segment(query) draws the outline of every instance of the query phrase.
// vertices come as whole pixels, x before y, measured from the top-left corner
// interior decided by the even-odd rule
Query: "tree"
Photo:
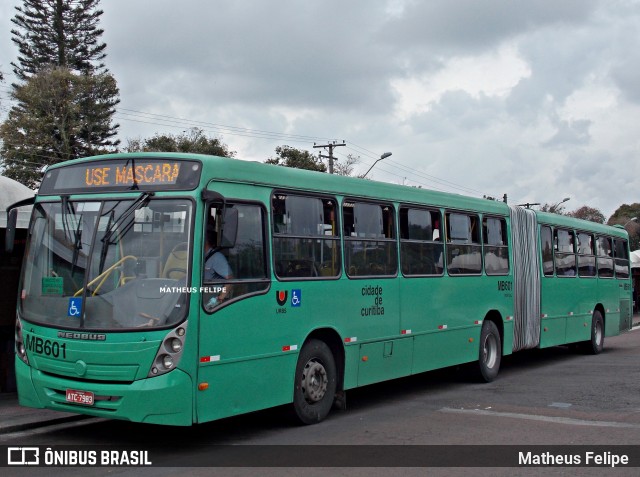
[[[217,138],[212,138],[205,135],[204,131],[198,128],[193,128],[178,135],[165,134],[161,135],[157,134],[151,138],[143,139],[129,139],[126,149],[127,152],[175,152],[205,154],[226,157],[234,157],[236,151],[230,151],[227,145]]]
[[[23,7],[16,7],[17,13],[11,21],[18,27],[12,30],[12,41],[17,45],[19,52],[17,63],[11,63],[18,78],[23,81],[36,74],[41,70],[53,66],[65,67],[73,72],[82,74],[107,73],[104,63],[106,44],[99,41],[103,31],[97,27],[103,11],[96,8],[101,0],[23,0]]]
[[[354,166],[360,162],[360,157],[349,154],[344,162],[337,160],[334,161],[334,172],[336,175],[347,176],[352,176],[353,172]]]
[[[565,215],[565,207],[561,204],[563,203],[557,204],[553,204],[545,203],[540,207],[540,211],[544,212],[553,213],[560,215]]]
[[[635,203],[631,204],[623,204],[614,212],[607,222],[608,225],[623,225],[629,234],[629,243],[631,250],[637,250],[640,246],[640,224],[637,223],[640,221],[640,203]]]
[[[640,218],[640,203],[635,203],[631,204],[624,204],[619,207],[614,212],[607,222],[610,225],[620,224],[624,224],[635,217],[636,218]]]
[[[0,127],[2,162],[5,168],[4,175],[20,182],[31,188],[36,188],[40,180],[42,166],[80,157],[108,152],[120,142],[112,139],[116,133],[110,119],[116,108],[118,91],[115,80],[110,74],[88,75],[76,75],[66,68],[54,67],[45,69],[30,78],[22,85],[15,85],[11,96],[17,103],[9,112],[7,119]]]
[[[266,160],[266,164],[270,164],[322,172],[326,172],[327,168],[325,164],[322,163],[320,159],[315,157],[308,151],[303,150],[284,145],[284,146],[275,147],[276,157],[272,157]]]
[[[17,12],[12,21],[16,27],[12,32],[12,39],[19,49],[18,61],[11,63],[21,84],[12,84],[12,98],[17,104],[11,108],[7,120],[0,128],[2,161],[7,169],[6,174],[32,187],[36,186],[41,176],[35,167],[93,154],[108,152],[120,144],[115,138],[119,125],[112,122],[119,95],[116,81],[103,64],[106,45],[98,40],[104,31],[97,27],[103,11],[96,8],[100,0],[23,0],[23,5],[15,8]]]
[[[568,213],[567,215],[576,218],[591,221],[596,223],[605,224],[605,217],[603,213],[599,209],[590,207],[585,205],[579,208],[574,211]]]

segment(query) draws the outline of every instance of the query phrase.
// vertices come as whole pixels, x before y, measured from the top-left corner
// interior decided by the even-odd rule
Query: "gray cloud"
[[[536,0],[472,0],[442,1],[394,0],[301,2],[294,0],[264,1],[110,0],[102,2],[104,38],[108,45],[106,62],[121,87],[120,138],[179,131],[196,124],[211,134],[218,135],[241,157],[262,161],[271,155],[276,145],[287,144],[311,150],[314,138],[346,139],[348,146],[336,152],[361,154],[364,170],[384,151],[393,151],[393,157],[375,166],[374,179],[408,183],[475,195],[508,193],[514,202],[553,201],[571,195],[571,209],[587,203],[609,214],[621,203],[634,202],[639,183],[638,149],[640,102],[640,3],[636,0]],[[517,56],[519,64],[499,63],[499,68],[527,68],[500,92],[492,89],[481,69],[495,67],[496,62],[482,62],[506,48]],[[18,0],[0,3],[0,66],[11,83],[10,65],[17,53],[10,40],[11,18]],[[397,91],[402,79],[431,89],[424,95],[422,90]],[[455,59],[478,60],[472,70],[450,68]],[[132,117],[125,109],[154,113],[159,116]],[[436,77],[454,78],[453,84],[429,82]],[[215,124],[248,129],[217,128]],[[186,118],[183,123],[169,117]]]
[[[412,50],[425,49],[432,54],[467,54],[481,51],[493,47],[509,38],[522,35],[543,27],[582,23],[590,16],[596,3],[594,0],[568,0],[560,2],[552,0],[533,1],[523,0],[460,0],[454,1],[437,0],[425,2],[408,2],[402,16],[390,21],[387,30],[395,45]]]

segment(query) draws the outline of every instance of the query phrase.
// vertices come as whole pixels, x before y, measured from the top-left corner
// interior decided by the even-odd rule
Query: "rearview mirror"
[[[224,208],[224,218],[222,226],[222,236],[219,245],[222,248],[232,248],[235,246],[238,232],[238,209],[234,208]]]
[[[5,251],[8,253],[12,253],[14,248],[15,235],[17,223],[18,210],[17,208],[13,208],[8,211],[7,216],[7,224],[5,238]]]

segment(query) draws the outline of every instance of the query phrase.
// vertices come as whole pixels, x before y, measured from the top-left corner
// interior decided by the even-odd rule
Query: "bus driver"
[[[213,224],[208,224],[206,229],[205,242],[205,248],[204,283],[213,281],[226,280],[233,278],[232,271],[225,256],[220,250],[215,248],[217,241],[217,234]],[[230,285],[222,286],[222,290],[218,294],[214,293],[207,303],[205,307],[207,311],[211,311],[214,307],[219,305],[229,297]]]

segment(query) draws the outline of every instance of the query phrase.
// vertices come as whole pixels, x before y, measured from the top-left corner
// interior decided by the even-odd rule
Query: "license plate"
[[[94,403],[94,392],[66,389],[66,401],[72,403],[85,405],[92,406]]]

